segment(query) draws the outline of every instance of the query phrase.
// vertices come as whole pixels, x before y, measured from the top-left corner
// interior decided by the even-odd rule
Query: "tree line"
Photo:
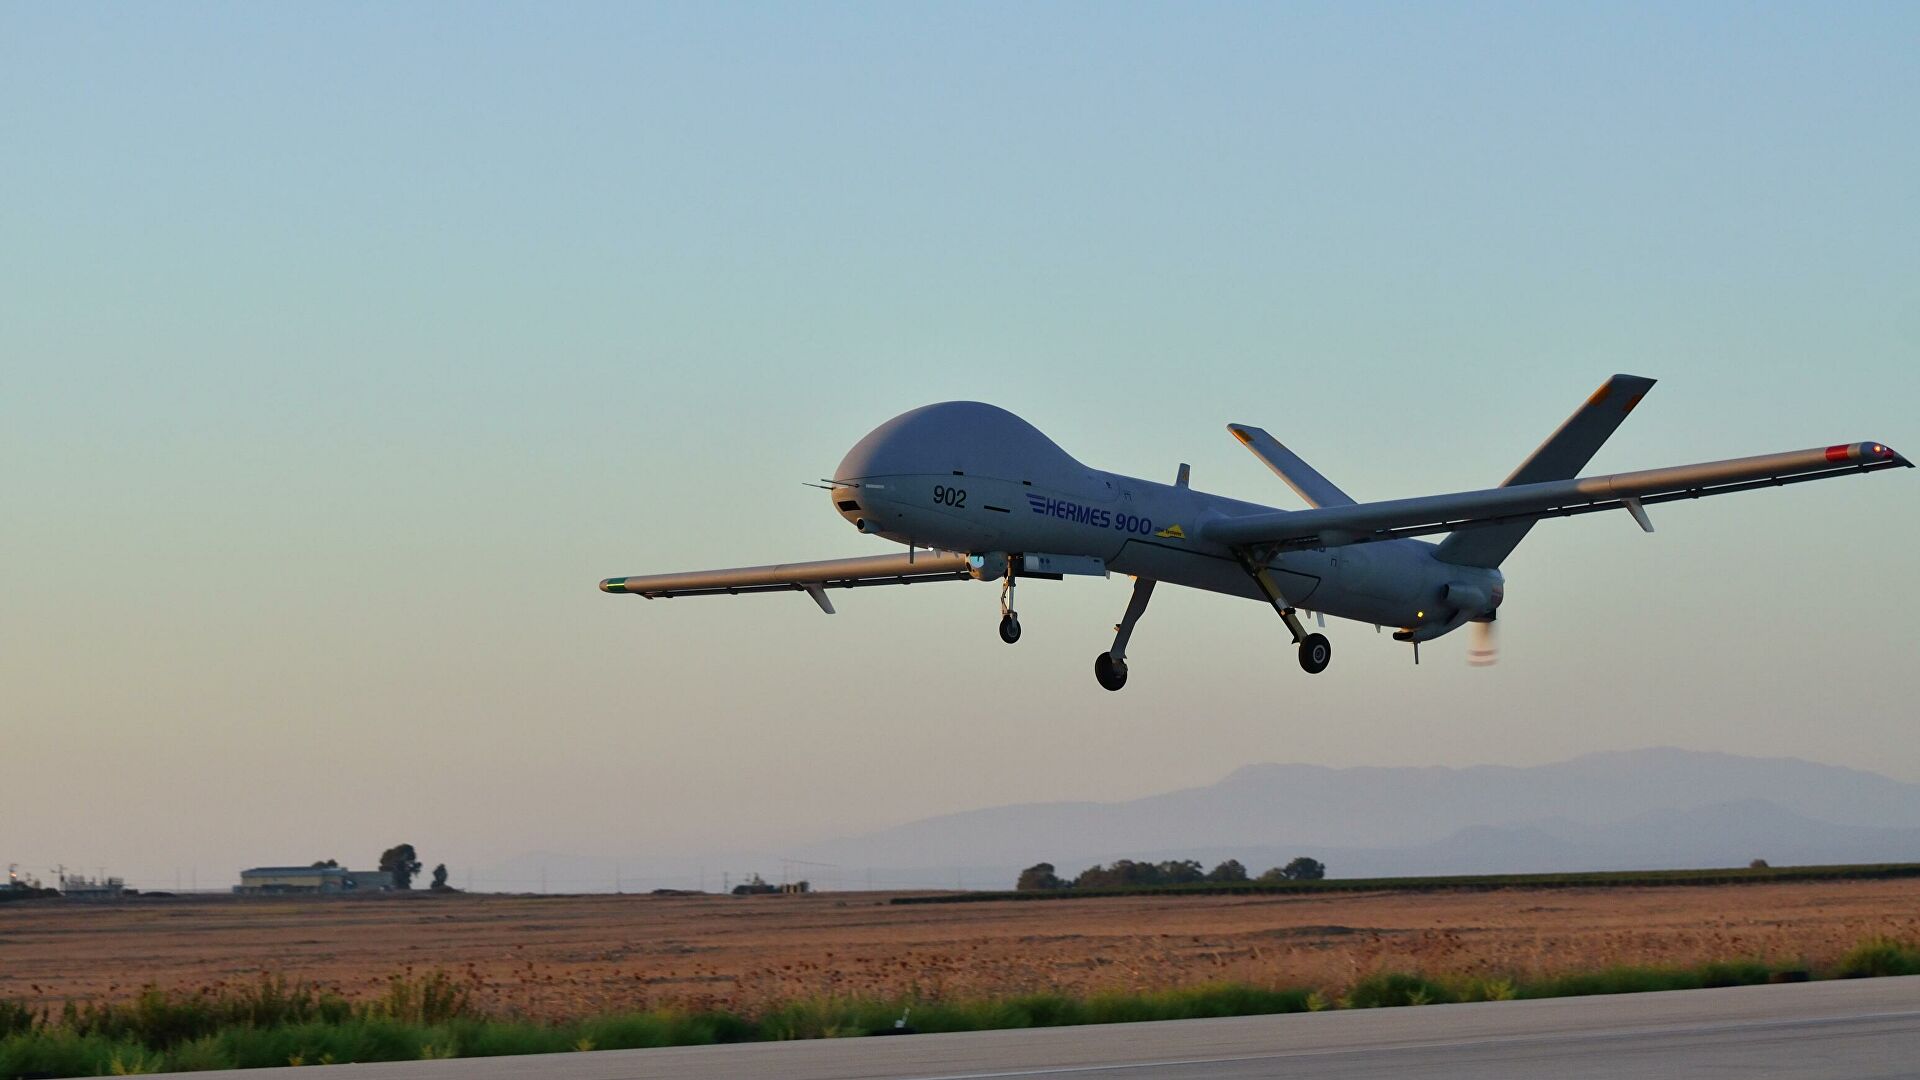
[[[1208,872],[1198,860],[1170,860],[1154,863],[1122,859],[1105,866],[1095,865],[1072,879],[1059,877],[1052,863],[1038,863],[1022,871],[1015,886],[1019,891],[1177,885],[1208,883],[1270,883],[1324,879],[1327,867],[1319,861],[1303,855],[1292,860],[1283,867],[1274,867],[1254,878],[1238,860],[1227,859]]]

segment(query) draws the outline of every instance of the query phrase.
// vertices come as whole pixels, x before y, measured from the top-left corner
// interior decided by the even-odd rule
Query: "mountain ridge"
[[[1020,869],[1045,860],[1065,875],[1112,859],[1237,858],[1254,873],[1303,853],[1327,862],[1332,877],[1740,866],[1754,858],[1789,864],[1920,861],[1920,786],[1868,771],[1790,758],[1653,747],[1591,753],[1544,765],[1354,766],[1266,762],[1240,766],[1213,783],[1126,799],[1022,802],[929,816],[890,827],[788,848],[679,858],[610,858],[545,854],[508,860],[498,868],[504,881],[577,880],[604,890],[616,879],[692,887],[704,866],[761,872],[771,878],[785,866],[825,887],[1009,887]]]
[[[1239,767],[1215,783],[1125,800],[1015,803],[923,818],[894,827],[797,848],[797,857],[845,865],[990,865],[1111,852],[1291,845],[1345,850],[1411,848],[1441,843],[1470,827],[1519,828],[1557,817],[1596,827],[1626,823],[1647,814],[1759,799],[1791,812],[1798,823],[1920,829],[1920,786],[1857,769],[1805,761],[1655,747],[1640,750],[1600,752],[1537,766],[1363,766],[1340,768],[1312,764],[1260,763]]]

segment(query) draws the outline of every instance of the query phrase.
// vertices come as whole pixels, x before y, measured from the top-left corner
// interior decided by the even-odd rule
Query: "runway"
[[[347,1080],[540,1077],[544,1080],[713,1080],[750,1076],[792,1080],[1014,1080],[1018,1078],[1236,1080],[1279,1077],[1356,1078],[1405,1074],[1440,1080],[1497,1078],[1782,1077],[1866,1080],[1920,1075],[1920,976],[1533,1001],[1500,1002],[1115,1025],[340,1066],[326,1070]],[[292,1070],[275,1069],[211,1074],[260,1077]]]

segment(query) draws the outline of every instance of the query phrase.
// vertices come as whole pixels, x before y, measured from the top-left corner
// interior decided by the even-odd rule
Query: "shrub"
[[[1711,988],[1763,984],[1769,981],[1773,973],[1771,966],[1756,960],[1713,962],[1698,969],[1701,987]]]
[[[1455,995],[1440,983],[1410,973],[1379,973],[1362,978],[1345,996],[1345,1006],[1351,1008],[1368,1008],[1448,1003],[1456,1000]]]
[[[1488,978],[1476,977],[1467,980],[1461,987],[1458,994],[1458,1000],[1471,1002],[1482,1001],[1504,1001],[1514,999],[1518,994],[1513,980],[1503,977]]]
[[[1697,988],[1702,985],[1698,976],[1692,972],[1668,969],[1639,967],[1615,967],[1596,971],[1570,973],[1528,985],[1521,990],[1519,996],[1530,998],[1545,998],[1651,992]]]
[[[413,1024],[433,1025],[473,1014],[474,1010],[469,991],[445,972],[437,970],[418,977],[403,973],[391,977],[385,994],[364,1007],[365,1015],[382,1017]]]
[[[37,1074],[56,1076],[80,1076],[109,1075],[112,1062],[117,1059],[124,1063],[146,1052],[139,1044],[105,1037],[44,1028],[30,1033],[12,1035],[0,1040],[0,1076],[9,1077]]]
[[[40,1025],[43,1015],[41,1011],[24,1003],[6,999],[0,999],[0,1037],[32,1031]]]
[[[1837,974],[1843,978],[1895,976],[1920,974],[1920,949],[1890,937],[1876,936],[1859,943],[1842,958]]]

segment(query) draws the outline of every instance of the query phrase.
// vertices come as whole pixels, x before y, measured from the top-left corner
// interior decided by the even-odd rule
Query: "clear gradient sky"
[[[1222,425],[1261,423],[1362,499],[1492,485],[1612,371],[1663,380],[1593,465],[1610,471],[1871,438],[1920,453],[1920,9],[1911,4],[1465,5],[7,5],[0,29],[0,863],[105,865],[156,887],[192,866],[205,886],[245,865],[335,857],[358,864],[402,838],[457,868],[536,849],[628,856],[774,845],[1016,799],[1126,797],[1214,779],[1242,763],[1519,764],[1652,744],[1813,758],[1918,780],[1920,474],[1898,473],[1657,509],[1651,538],[1622,515],[1543,524],[1509,563],[1501,667],[1467,671],[1461,635],[1410,655],[1370,627],[1335,623],[1332,670],[1304,677],[1273,614],[1257,604],[1162,589],[1134,639],[1128,689],[1108,695],[1090,675],[1127,598],[1123,578],[1022,588],[1023,643],[999,643],[992,586],[861,590],[830,620],[798,595],[650,603],[598,594],[604,575],[880,552],[809,489],[869,427],[924,402],[977,397],[1022,413],[1091,465],[1164,479],[1190,460],[1196,487],[1297,506]]]

